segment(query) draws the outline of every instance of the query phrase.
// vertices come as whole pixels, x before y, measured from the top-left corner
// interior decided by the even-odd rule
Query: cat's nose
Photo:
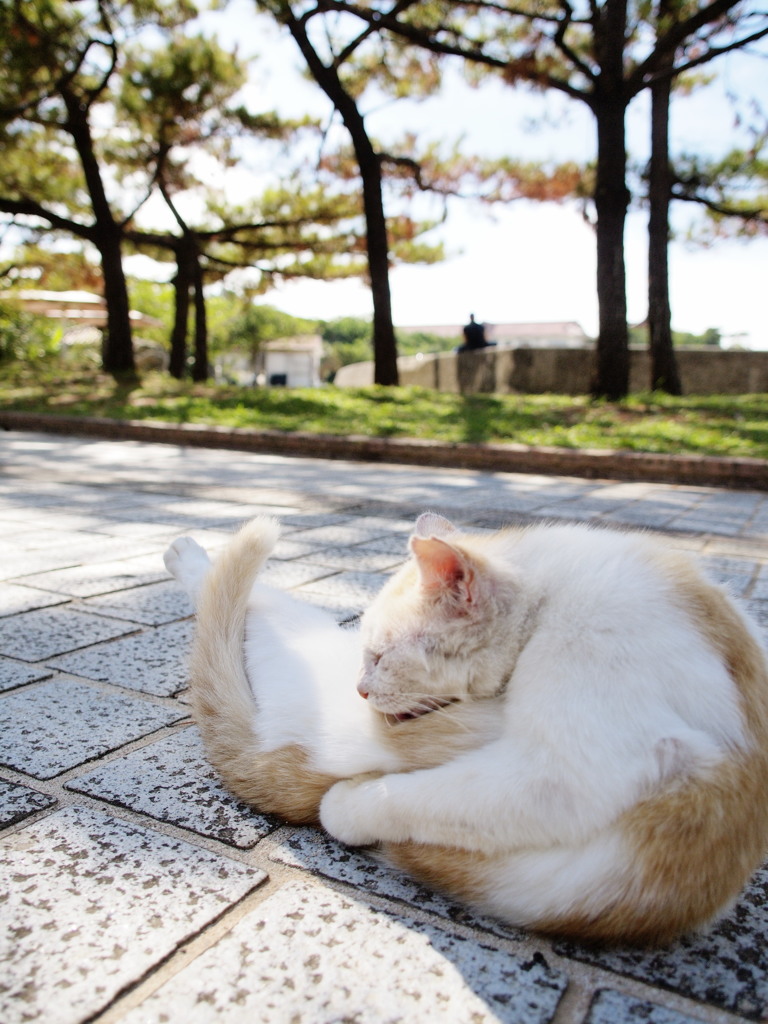
[[[368,699],[369,695],[369,691],[364,688],[364,683],[361,681],[357,686],[358,693],[365,699]]]

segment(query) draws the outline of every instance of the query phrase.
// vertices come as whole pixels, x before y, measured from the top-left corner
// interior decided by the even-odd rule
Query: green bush
[[[253,304],[218,327],[212,340],[212,346],[216,351],[234,349],[256,352],[263,343],[282,338],[315,333],[317,329],[317,322],[294,317],[271,306],[262,304]]]
[[[62,334],[61,328],[53,325],[49,319],[22,311],[13,302],[0,302],[0,360],[8,360],[15,359],[27,361],[34,361],[48,357],[58,352]]]

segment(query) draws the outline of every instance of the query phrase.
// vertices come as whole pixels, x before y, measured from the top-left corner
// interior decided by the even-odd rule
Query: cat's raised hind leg
[[[191,537],[183,536],[174,541],[164,554],[164,562],[167,569],[183,587],[192,601],[196,605],[200,590],[211,566],[210,558],[204,549]]]

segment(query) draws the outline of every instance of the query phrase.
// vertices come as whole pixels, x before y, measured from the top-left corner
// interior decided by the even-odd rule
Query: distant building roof
[[[30,289],[16,291],[7,291],[2,293],[2,298],[14,298],[24,302],[38,302],[44,305],[48,304],[57,306],[76,305],[103,305],[104,299],[98,294],[80,290],[58,291]]]
[[[321,356],[323,352],[323,344],[321,335],[298,335],[296,336],[277,339],[265,343],[261,346],[262,350],[272,352],[309,352]]]
[[[106,325],[106,303],[102,296],[85,291],[52,291],[28,289],[17,291],[13,290],[0,293],[0,299],[16,301],[26,312],[39,314],[49,318],[99,327]],[[136,326],[154,327],[162,326],[162,321],[135,310],[130,310],[129,315],[132,324]]]

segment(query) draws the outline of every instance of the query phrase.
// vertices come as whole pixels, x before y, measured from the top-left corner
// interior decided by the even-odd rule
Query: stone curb
[[[601,450],[576,450],[554,447],[535,447],[517,444],[453,443],[413,439],[375,438],[356,435],[344,436],[182,424],[6,411],[0,413],[0,428],[8,430],[39,431],[112,440],[126,440],[235,450],[294,456],[405,464],[499,472],[539,474],[727,487],[734,489],[768,490],[768,460]]]

